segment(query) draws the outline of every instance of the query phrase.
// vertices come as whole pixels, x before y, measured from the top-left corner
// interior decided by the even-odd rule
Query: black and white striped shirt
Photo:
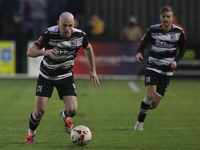
[[[162,24],[158,24],[150,26],[145,34],[141,40],[141,45],[147,46],[146,45],[150,42],[151,42],[151,47],[149,55],[146,69],[154,71],[158,73],[170,76],[173,75],[173,71],[171,69],[171,65],[172,61],[176,60],[178,62],[182,57],[181,58],[177,58],[177,50],[183,50],[186,46],[185,40],[184,35],[185,37],[183,30],[177,26],[176,27],[173,23],[171,26],[171,30],[167,31],[169,32],[165,32],[162,28]]]
[[[45,78],[51,80],[57,80],[65,78],[73,75],[72,71],[75,60],[76,57],[78,52],[81,47],[86,48],[88,45],[88,41],[85,33],[79,29],[73,28],[71,36],[69,39],[65,39],[60,36],[59,32],[59,28],[57,25],[49,28],[48,27],[46,31],[35,43],[35,45],[41,49],[49,50],[50,49],[56,49],[58,52],[58,54],[52,58],[50,57],[44,56],[44,57],[40,65],[40,75],[41,75]]]

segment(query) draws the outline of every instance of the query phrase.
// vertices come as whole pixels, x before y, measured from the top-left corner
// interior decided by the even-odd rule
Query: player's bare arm
[[[88,46],[84,49],[85,51],[85,53],[89,61],[91,71],[90,69],[90,78],[92,82],[94,82],[95,85],[100,85],[99,82],[95,67],[95,62],[93,49],[91,45],[92,44],[88,44]]]
[[[52,49],[43,51],[39,48],[36,46],[34,45],[28,49],[27,54],[28,57],[33,57],[34,58],[40,56],[44,56],[42,55],[52,57],[56,56],[58,52],[57,51],[56,49]]]
[[[136,60],[139,62],[141,62],[142,59],[144,59],[141,53],[138,53],[136,56]]]

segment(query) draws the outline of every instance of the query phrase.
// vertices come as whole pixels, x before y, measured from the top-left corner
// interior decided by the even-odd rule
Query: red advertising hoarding
[[[135,59],[135,56],[137,52],[137,47],[135,44],[131,43],[127,43],[107,42],[91,42],[94,51],[95,57],[96,70],[98,75],[106,75],[113,76],[111,75],[127,76],[138,75],[137,67],[137,63]],[[89,75],[90,69],[89,63],[82,47],[79,51],[75,61],[74,70],[74,75],[81,76]]]

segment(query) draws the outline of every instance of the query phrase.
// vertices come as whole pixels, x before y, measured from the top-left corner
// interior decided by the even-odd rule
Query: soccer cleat
[[[73,123],[70,117],[66,117],[68,118],[66,120],[62,115],[63,111],[65,111],[65,109],[62,109],[61,111],[61,115],[64,122],[64,127],[65,131],[69,134],[71,134],[71,131],[73,127]]]
[[[26,144],[35,144],[34,138],[35,134],[33,135],[27,135],[26,142]]]
[[[143,130],[143,123],[137,122],[135,126],[135,130]]]

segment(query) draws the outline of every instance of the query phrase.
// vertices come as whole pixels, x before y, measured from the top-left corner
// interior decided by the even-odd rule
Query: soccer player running
[[[142,55],[147,44],[151,41],[151,46],[150,53],[148,59],[146,68],[145,77],[146,95],[142,101],[139,113],[137,122],[135,126],[135,130],[143,130],[143,123],[145,119],[147,113],[149,109],[155,109],[163,97],[168,87],[171,78],[173,74],[173,70],[177,68],[177,63],[181,60],[185,53],[186,42],[184,36],[185,36],[183,30],[179,27],[172,24],[174,12],[172,6],[165,6],[160,9],[160,16],[161,24],[152,25],[148,29],[146,33],[141,40],[141,43],[138,49],[138,52],[135,59],[139,62],[143,59]]]
[[[60,100],[63,100],[65,109],[61,110],[61,114],[66,132],[70,134],[73,124],[70,118],[75,116],[77,111],[77,96],[73,76],[73,67],[78,51],[82,46],[89,61],[90,67],[90,79],[95,85],[99,85],[99,81],[96,72],[95,67],[95,63],[93,49],[87,39],[86,34],[82,31],[78,29],[74,28],[74,17],[71,13],[67,12],[63,12],[60,16],[58,22],[57,20],[57,25],[47,28],[46,32],[36,41],[32,47],[28,49],[27,54],[28,57],[33,57],[44,56],[44,57],[40,65],[40,70],[36,88],[35,109],[31,114],[29,120],[29,127],[28,134],[26,140],[26,144],[31,144],[35,143],[34,138],[36,130],[45,112],[47,105],[47,103],[52,94],[54,86],[57,90],[59,95]],[[40,50],[44,48],[46,50]]]

